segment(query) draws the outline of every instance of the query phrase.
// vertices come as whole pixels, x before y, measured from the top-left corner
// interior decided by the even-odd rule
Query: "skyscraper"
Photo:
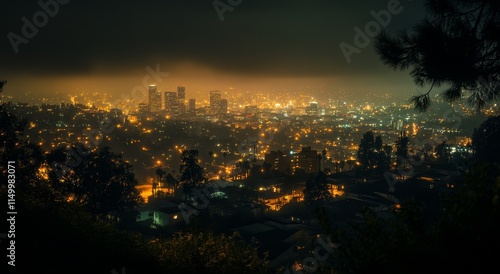
[[[222,94],[220,91],[216,90],[212,91],[210,91],[210,113],[213,114],[220,114],[221,112],[221,106]]]
[[[196,103],[195,99],[189,99],[188,111],[189,115],[193,116],[196,115]]]
[[[149,85],[149,110],[152,112],[157,112],[161,110],[161,95],[157,90],[157,86],[155,85]]]
[[[228,110],[228,100],[226,99],[221,99],[220,104],[220,112],[218,113],[223,114],[227,114]]]
[[[178,86],[177,89],[177,93],[179,100],[185,100],[185,87],[183,86]]]
[[[177,89],[178,107],[179,114],[181,115],[185,114],[186,110],[185,93],[185,87],[183,86],[178,86]]]
[[[178,101],[177,94],[176,92],[172,92],[166,91],[168,92],[164,92],[164,96],[165,110],[172,116],[178,116]]]

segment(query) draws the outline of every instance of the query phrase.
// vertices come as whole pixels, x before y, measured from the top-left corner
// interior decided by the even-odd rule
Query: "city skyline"
[[[335,3],[320,0],[313,5],[306,5],[298,1],[292,1],[286,6],[280,3],[257,1],[241,1],[230,10],[222,12],[214,3],[197,1],[147,2],[156,9],[146,11],[128,2],[116,10],[109,4],[99,3],[99,9],[92,9],[93,5],[67,1],[35,3],[20,6],[17,2],[5,4],[10,13],[1,19],[6,28],[1,31],[5,38],[0,45],[2,61],[0,71],[9,83],[9,90],[16,94],[28,92],[34,96],[49,96],[57,93],[105,92],[116,98],[138,86],[156,83],[161,90],[175,90],[178,85],[184,85],[192,91],[226,90],[257,91],[275,93],[299,90],[304,88],[346,90],[358,93],[369,90],[413,94],[416,88],[407,73],[394,71],[384,66],[375,53],[372,40],[377,31],[384,30],[390,31],[411,26],[423,18],[423,8],[420,3],[408,1],[381,0],[368,3],[357,1],[342,1]],[[160,77],[143,80],[155,70]],[[107,16],[112,14],[116,21],[110,22]],[[182,23],[179,27],[172,27],[172,22]],[[134,25],[128,19],[127,14],[134,18]]]

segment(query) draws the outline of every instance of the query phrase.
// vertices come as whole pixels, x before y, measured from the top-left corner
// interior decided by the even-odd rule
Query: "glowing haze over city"
[[[342,42],[355,46],[356,27],[365,32],[367,23],[379,21],[370,13],[387,9],[388,1],[318,1],[304,9],[300,1],[293,0],[284,5],[274,1],[253,1],[241,4],[241,8],[225,12],[221,21],[212,3],[196,1],[150,1],[148,10],[136,9],[132,1],[123,2],[118,6],[113,2],[73,2],[61,6],[57,14],[41,27],[36,27],[36,34],[25,43],[6,41],[0,45],[2,61],[0,71],[9,82],[11,92],[18,95],[29,94],[26,98],[38,98],[98,92],[107,94],[115,98],[130,92],[137,85],[142,85],[147,66],[169,73],[158,86],[161,91],[174,90],[177,85],[185,85],[192,98],[200,99],[210,90],[218,89],[224,92],[262,92],[274,95],[289,92],[292,97],[294,92],[304,91],[316,97],[318,91],[332,93],[339,91],[360,94],[367,91],[412,94],[416,89],[407,73],[393,71],[382,64],[374,51],[370,34],[380,29],[380,25],[370,28],[365,41],[360,38],[358,50],[348,60],[339,46]],[[387,21],[387,30],[409,27],[420,19],[424,9],[418,2],[404,1],[394,8],[397,13],[381,19]],[[2,17],[3,26],[7,21],[9,28],[3,28],[4,36],[10,33],[21,35],[25,21],[19,20],[42,9],[34,2],[26,6],[17,1],[4,4],[9,13]],[[154,79],[148,79],[148,84],[155,83]]]

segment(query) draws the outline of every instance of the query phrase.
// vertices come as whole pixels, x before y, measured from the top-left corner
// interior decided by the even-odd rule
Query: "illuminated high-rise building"
[[[196,115],[196,103],[195,99],[189,99],[188,109],[188,113],[192,116]]]
[[[221,99],[220,104],[220,112],[218,113],[223,114],[227,114],[228,110],[228,100],[226,99]]]
[[[222,94],[220,91],[216,90],[212,91],[210,91],[210,110],[211,114],[220,114],[222,111],[221,106]]]
[[[178,113],[179,101],[177,97],[177,93],[176,92],[172,92],[169,91],[165,92],[164,93],[164,100],[165,110],[172,116],[178,116]]]
[[[177,95],[179,100],[185,100],[185,87],[183,86],[178,86],[177,89]]]
[[[149,110],[152,112],[157,112],[161,110],[161,95],[157,90],[157,86],[155,85],[149,85]]]
[[[184,115],[186,111],[185,92],[185,87],[183,86],[178,86],[177,89],[178,106],[178,110],[180,115]]]

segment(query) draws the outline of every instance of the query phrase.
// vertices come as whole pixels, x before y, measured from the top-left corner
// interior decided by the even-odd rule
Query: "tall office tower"
[[[218,113],[223,114],[227,114],[228,110],[228,100],[226,99],[221,99],[220,104],[220,112]]]
[[[183,86],[178,86],[177,88],[177,92],[179,113],[180,115],[184,115],[186,111],[185,93],[185,87]]]
[[[189,99],[188,109],[188,113],[192,116],[196,115],[196,103],[195,99]]]
[[[161,95],[157,90],[157,86],[155,85],[149,85],[149,110],[152,112],[157,112],[161,110]]]
[[[210,91],[210,113],[213,114],[217,114],[221,113],[221,106],[222,94],[220,91],[216,90],[214,91]]]
[[[172,92],[166,91],[168,92],[164,92],[164,96],[165,110],[172,116],[178,116],[178,101],[177,94],[176,92]]]
[[[185,87],[183,86],[179,86],[177,87],[177,91],[178,99],[181,100],[185,100]]]

